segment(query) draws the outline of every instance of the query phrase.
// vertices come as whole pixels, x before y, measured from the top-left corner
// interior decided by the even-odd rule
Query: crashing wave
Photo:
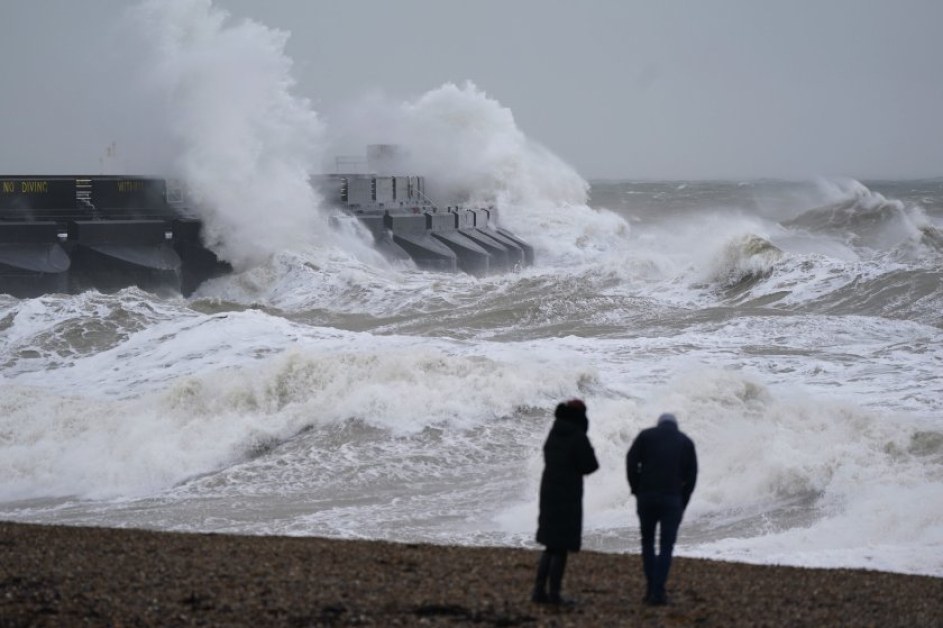
[[[730,241],[723,249],[709,276],[709,280],[729,292],[739,293],[748,289],[770,275],[775,265],[783,256],[783,252],[769,241],[757,235],[749,234]]]
[[[826,194],[832,199],[831,203],[808,210],[794,218],[783,222],[783,226],[803,230],[813,234],[835,237],[856,248],[864,248],[882,252],[924,246],[940,251],[939,231],[930,225],[923,208],[895,199],[891,199],[871,190],[859,182],[853,180],[845,183],[824,182]]]
[[[915,225],[913,236],[903,241],[895,250],[896,258],[900,261],[916,261],[923,260],[929,257],[936,258],[943,254],[943,230],[928,223],[920,225]]]

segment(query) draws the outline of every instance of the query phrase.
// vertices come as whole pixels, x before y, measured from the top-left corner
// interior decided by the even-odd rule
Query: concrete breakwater
[[[133,285],[149,291],[172,290],[188,296],[205,280],[231,271],[230,265],[206,245],[202,236],[203,226],[181,188],[160,177],[102,175],[55,176],[0,176],[0,292],[23,298],[50,293],[74,293],[89,289],[112,291]],[[390,258],[412,259],[419,268],[449,272],[460,271],[478,275],[507,271],[533,263],[533,248],[499,226],[494,208],[438,207],[425,197],[422,176],[383,176],[368,174],[333,174],[313,176],[310,181],[337,212],[334,222],[348,218],[359,220],[368,228],[378,249]]]

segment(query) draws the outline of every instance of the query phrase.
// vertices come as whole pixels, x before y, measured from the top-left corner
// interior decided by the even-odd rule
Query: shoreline
[[[820,569],[750,564],[675,557],[669,581],[669,607],[649,607],[640,602],[644,588],[639,555],[585,551],[571,555],[564,582],[564,594],[579,601],[574,608],[558,608],[529,602],[539,549],[414,544],[310,537],[273,537],[47,525],[0,522],[0,626],[107,625],[416,625],[690,625],[789,625],[932,626],[943,620],[943,578],[856,569]]]

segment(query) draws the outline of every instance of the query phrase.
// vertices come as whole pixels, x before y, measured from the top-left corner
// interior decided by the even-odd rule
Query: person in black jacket
[[[532,602],[559,604],[569,602],[560,596],[568,552],[581,550],[583,477],[593,472],[599,467],[593,448],[587,436],[588,422],[585,403],[578,399],[574,399],[556,406],[555,420],[543,448],[545,464],[540,487],[540,508],[536,541],[546,547],[539,561]],[[547,589],[549,579],[549,594]]]
[[[636,496],[637,512],[640,522],[643,569],[647,584],[645,603],[661,605],[668,603],[665,587],[670,567],[673,548],[682,517],[695,486],[697,477],[697,457],[693,441],[678,429],[677,420],[673,414],[665,413],[659,417],[656,427],[641,430],[627,453],[627,475],[632,494]],[[659,555],[654,552],[655,529],[660,524]]]

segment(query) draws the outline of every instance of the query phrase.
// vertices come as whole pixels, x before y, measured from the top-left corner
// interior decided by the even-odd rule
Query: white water
[[[174,168],[198,194],[221,250],[246,270],[206,284],[192,300],[163,299],[131,289],[112,296],[93,293],[21,301],[0,297],[0,517],[14,520],[268,534],[323,535],[460,543],[530,544],[534,532],[541,446],[554,404],[575,394],[586,400],[601,470],[586,481],[586,547],[635,552],[638,534],[622,468],[631,438],[663,411],[674,411],[698,447],[702,473],[681,533],[679,554],[772,563],[861,567],[943,576],[943,385],[938,375],[943,362],[937,216],[852,183],[806,190],[813,200],[748,212],[737,207],[751,192],[685,209],[680,200],[699,186],[664,184],[667,212],[629,204],[606,210],[587,206],[587,184],[570,167],[519,132],[511,112],[473,85],[444,85],[408,103],[369,103],[363,110],[380,110],[442,195],[456,194],[499,205],[502,223],[536,246],[538,264],[519,273],[481,279],[380,265],[355,236],[330,233],[318,198],[299,182],[329,148],[327,137],[353,134],[324,122],[294,92],[282,35],[254,22],[234,23],[205,0],[147,3],[157,89],[167,96],[168,137],[176,144]],[[805,209],[847,200],[844,223],[801,215]]]

